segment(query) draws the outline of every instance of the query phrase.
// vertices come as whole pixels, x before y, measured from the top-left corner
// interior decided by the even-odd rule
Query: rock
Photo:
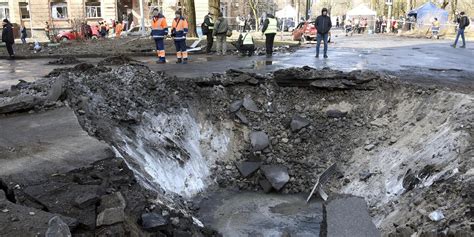
[[[3,201],[7,201],[6,195],[4,191],[1,189],[0,190],[0,203],[5,202]]]
[[[389,144],[391,145],[395,144],[398,140],[397,138],[392,136],[390,139]]]
[[[388,126],[389,124],[389,120],[385,118],[379,118],[369,123],[373,126],[380,127]]]
[[[375,147],[375,145],[374,144],[370,144],[368,145],[367,145],[363,148],[367,151],[370,151],[374,149]]]
[[[141,222],[142,228],[148,231],[155,231],[166,226],[168,224],[168,220],[166,218],[159,214],[154,212],[150,213],[143,213],[141,216]]]
[[[265,193],[269,193],[273,188],[271,184],[268,180],[264,179],[261,179],[260,178],[259,183]]]
[[[60,79],[57,79],[51,86],[51,87],[49,90],[48,95],[46,99],[46,101],[54,101],[54,102],[61,98],[65,91],[64,86],[64,81]]]
[[[237,100],[233,102],[232,102],[229,107],[229,111],[232,113],[234,113],[238,111],[242,106],[243,105],[243,101],[241,100]]]
[[[45,237],[68,237],[72,236],[69,228],[67,224],[58,216],[55,216],[49,220],[48,224],[48,228],[45,234]]]
[[[6,113],[10,113],[20,111],[24,111],[32,109],[37,105],[44,103],[44,98],[34,96],[30,95],[22,94],[12,98],[0,100],[0,114]]]
[[[430,220],[437,222],[445,218],[441,210],[438,210],[431,212],[429,215]]]
[[[364,237],[368,236],[373,237],[381,236],[380,232],[373,223],[368,211],[368,208],[364,198],[352,196],[341,196],[329,201],[324,206],[325,211],[323,212],[326,220],[327,236],[342,237]]]
[[[360,173],[359,172],[360,181],[366,181],[374,174],[368,171],[364,171]]]
[[[177,226],[179,225],[180,221],[178,217],[172,217],[170,218],[172,225]]]
[[[100,205],[97,209],[99,213],[97,216],[96,224],[97,226],[110,225],[117,223],[125,222],[125,215],[124,210],[126,206],[126,202],[123,196],[120,192],[115,192],[115,193],[107,195],[102,196],[101,200]]]
[[[255,132],[255,131],[250,134],[250,141],[254,152],[255,151],[261,151],[268,147],[269,145],[269,138],[267,134],[265,132],[261,131]]]
[[[249,161],[243,161],[245,162],[240,162],[240,163],[236,165],[242,177],[246,178],[258,170],[261,165],[261,162]]]
[[[123,209],[119,207],[115,207],[117,208],[108,208],[98,214],[97,217],[96,224],[97,226],[112,225],[117,223],[121,223],[125,221],[125,216],[124,209]]]
[[[348,113],[349,112],[345,111],[344,112],[339,110],[333,109],[329,110],[326,111],[326,116],[330,118],[340,118],[345,117]]]
[[[173,233],[173,237],[191,237],[194,235],[191,233],[186,231],[178,230],[174,230]]]
[[[99,196],[97,194],[93,193],[83,193],[85,194],[80,195],[74,199],[73,205],[81,209],[83,209],[91,205],[92,205],[96,204],[99,200]]]
[[[290,124],[290,127],[292,132],[296,132],[300,130],[305,127],[309,126],[311,122],[309,120],[298,115],[294,115]]]
[[[235,114],[237,118],[242,122],[240,123],[247,125],[249,122],[247,118],[241,111],[237,111]]]
[[[125,209],[126,205],[126,202],[121,192],[117,192],[107,195],[105,195],[101,197],[100,206],[98,207],[98,211],[102,211],[109,208],[118,208]]]
[[[288,168],[282,165],[264,165],[260,167],[268,181],[269,181],[273,188],[278,191],[282,189],[282,188],[289,180]]]
[[[243,103],[243,107],[249,111],[255,112],[259,112],[258,106],[256,104],[251,98],[250,96],[246,96],[245,98],[244,96]]]

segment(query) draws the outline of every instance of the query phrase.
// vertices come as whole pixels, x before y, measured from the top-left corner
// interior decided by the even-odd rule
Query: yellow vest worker
[[[271,57],[273,53],[273,49],[274,39],[277,32],[278,26],[277,21],[273,15],[269,14],[267,14],[267,18],[264,22],[264,25],[262,29],[262,33],[265,34],[266,40],[265,45],[266,43],[266,53],[267,57]]]

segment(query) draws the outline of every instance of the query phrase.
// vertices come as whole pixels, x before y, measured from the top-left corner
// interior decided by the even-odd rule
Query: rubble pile
[[[338,168],[325,185],[330,196],[336,193],[350,194],[364,197],[368,204],[374,222],[384,235],[401,236],[408,234],[448,233],[461,234],[470,229],[468,221],[471,216],[467,204],[472,195],[467,181],[472,181],[472,162],[468,147],[472,143],[473,127],[472,97],[403,84],[392,78],[369,71],[340,72],[326,68],[319,70],[308,67],[278,70],[271,75],[260,75],[233,70],[207,78],[184,79],[174,78],[122,59],[116,60],[127,64],[117,67],[106,67],[107,63],[115,60],[106,59],[97,66],[85,64],[51,75],[50,81],[63,84],[61,96],[75,111],[81,124],[86,131],[115,147],[139,178],[146,180],[151,178],[150,173],[143,172],[133,160],[146,154],[156,154],[152,158],[170,160],[184,167],[194,159],[190,149],[183,146],[189,131],[180,126],[170,135],[160,128],[147,125],[153,117],[164,118],[171,129],[182,114],[192,117],[192,122],[213,129],[192,133],[199,140],[198,146],[202,154],[221,154],[215,159],[205,156],[211,175],[203,180],[210,188],[236,188],[244,190],[285,193],[309,193],[321,173],[335,163]],[[97,221],[105,225],[114,225],[128,207],[106,206],[100,202]],[[132,213],[145,229],[175,222],[154,212]],[[131,138],[144,139],[138,153],[127,153],[123,143],[130,143],[118,134]],[[74,208],[84,207],[103,199],[103,195],[82,197],[72,202]],[[220,136],[228,142],[220,144],[225,151],[225,155],[204,145],[216,142]],[[159,194],[180,202],[180,196],[158,189]],[[53,84],[35,92],[46,98]],[[28,94],[37,85],[34,83],[21,90]],[[144,125],[152,137],[141,137]],[[127,193],[120,190],[122,196],[126,199]],[[22,110],[35,109],[34,105]],[[5,107],[0,102],[0,111]]]
[[[65,57],[61,57],[58,59],[48,62],[48,64],[53,65],[62,65],[77,64],[82,62],[75,57],[71,56],[63,56]]]

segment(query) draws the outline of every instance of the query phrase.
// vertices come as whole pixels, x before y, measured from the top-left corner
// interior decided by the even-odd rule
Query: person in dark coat
[[[213,38],[214,26],[213,17],[212,13],[209,12],[205,17],[204,19],[204,23],[207,27],[206,38],[207,36],[207,42],[206,53],[210,54],[213,44]]]
[[[455,48],[458,42],[460,36],[462,40],[462,42],[463,44],[459,47],[461,48],[465,48],[466,46],[465,38],[464,33],[466,27],[469,26],[470,22],[468,17],[467,17],[463,11],[462,13],[461,11],[460,16],[457,20],[458,26],[458,30],[454,44],[451,45],[451,47]]]
[[[21,37],[20,37],[23,44],[26,44],[27,32],[26,28],[22,22],[22,24],[20,29],[20,33]]]
[[[322,14],[316,18],[315,25],[317,32],[316,58],[320,57],[319,56],[319,53],[321,41],[322,39],[324,43],[324,58],[328,58],[327,54],[328,44],[329,32],[332,26],[332,23],[330,18],[328,15],[328,10],[325,8],[322,9]]]
[[[7,19],[4,19],[2,23],[3,28],[2,35],[2,42],[5,42],[8,53],[9,53],[10,59],[14,59],[14,50],[13,52],[14,37],[12,25]]]

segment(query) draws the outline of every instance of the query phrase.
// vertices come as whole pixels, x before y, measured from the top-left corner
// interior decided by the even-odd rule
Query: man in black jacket
[[[462,12],[461,11],[460,16],[458,19],[458,30],[456,38],[454,43],[455,44],[451,45],[454,49],[456,47],[459,37],[461,36],[463,44],[460,48],[465,48],[466,46],[464,32],[465,28],[470,25],[469,18],[464,14],[466,13]]]
[[[14,57],[13,45],[14,43],[14,37],[13,33],[12,24],[6,19],[4,19],[2,23],[3,28],[2,35],[2,42],[5,42],[8,53],[9,53],[10,59],[13,59]]]
[[[328,40],[329,32],[332,26],[331,20],[329,16],[327,14],[328,12],[326,8],[322,8],[322,14],[316,18],[315,25],[317,32],[317,37],[316,54],[316,58],[320,57],[319,56],[319,53],[321,41],[322,39],[324,43],[324,58],[328,58],[327,54],[328,44]]]
[[[213,44],[213,36],[214,26],[213,17],[212,13],[209,12],[205,17],[203,22],[207,27],[206,38],[207,36],[207,42],[206,53],[210,54]]]

